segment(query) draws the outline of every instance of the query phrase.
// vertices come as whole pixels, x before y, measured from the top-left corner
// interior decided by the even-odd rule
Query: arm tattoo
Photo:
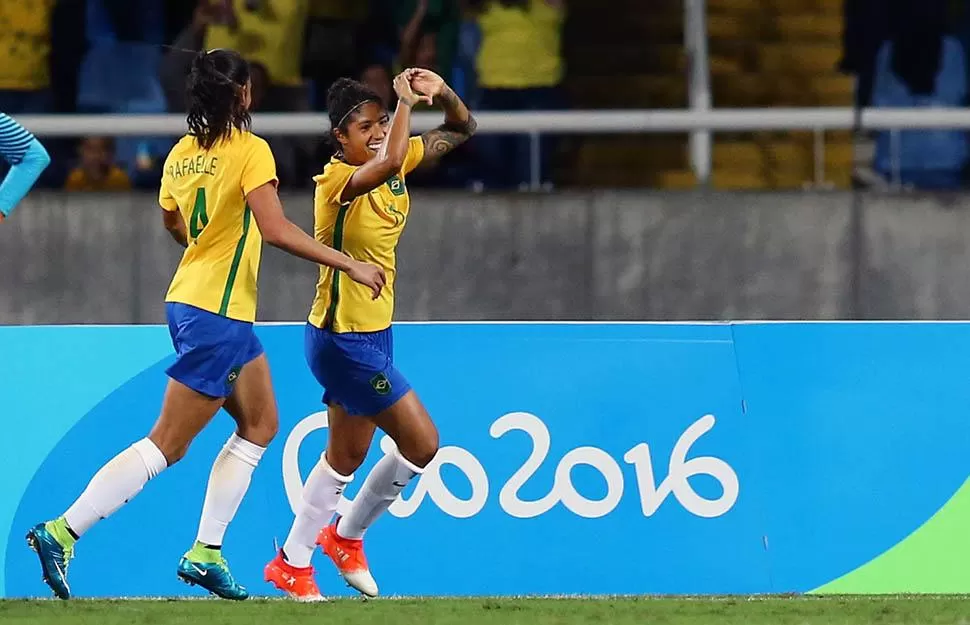
[[[449,87],[441,95],[441,102],[446,114],[446,121],[437,128],[427,132],[422,135],[425,151],[424,161],[436,160],[449,153],[466,141],[474,134],[477,128],[477,123],[458,96]]]
[[[469,139],[474,129],[474,120],[470,118],[471,126],[457,127],[444,124],[433,130],[427,132],[422,135],[425,148],[425,158],[437,159],[450,152]]]

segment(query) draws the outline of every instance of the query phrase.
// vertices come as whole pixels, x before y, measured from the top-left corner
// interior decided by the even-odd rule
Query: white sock
[[[377,463],[371,471],[353,502],[347,515],[341,518],[337,526],[337,534],[343,538],[354,539],[361,539],[365,532],[382,513],[386,511],[412,479],[424,471],[405,459],[395,447]]]
[[[266,449],[244,439],[233,433],[214,462],[210,474],[197,539],[201,543],[215,547],[221,546],[228,525],[234,517],[251,481],[251,476]]]
[[[113,458],[97,472],[81,495],[65,513],[64,517],[72,531],[79,537],[89,530],[96,522],[110,516],[141,491],[144,485],[167,467],[167,460],[155,444],[146,438],[138,441]]]
[[[312,470],[302,491],[302,503],[283,547],[287,562],[294,567],[303,568],[309,567],[318,533],[331,519],[347,484],[353,480],[353,475],[344,476],[336,472],[322,455],[320,460]]]

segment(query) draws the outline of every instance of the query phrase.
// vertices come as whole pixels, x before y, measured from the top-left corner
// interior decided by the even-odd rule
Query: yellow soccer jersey
[[[339,201],[342,192],[357,168],[334,158],[326,165],[322,174],[314,178],[316,185],[314,207],[316,240],[348,254],[356,260],[376,264],[385,270],[387,281],[379,298],[374,301],[371,289],[356,283],[330,268],[322,266],[309,321],[313,325],[340,333],[381,331],[389,327],[393,318],[395,276],[396,272],[395,250],[409,214],[410,202],[404,177],[419,165],[425,153],[421,137],[411,137],[402,171],[381,186],[344,204]]]
[[[254,322],[256,314],[258,272],[261,255],[262,238],[245,198],[253,190],[267,183],[277,183],[275,162],[268,144],[262,139],[248,132],[233,131],[231,138],[218,143],[210,150],[204,151],[193,136],[184,136],[171,151],[165,162],[158,201],[165,211],[179,211],[187,227],[188,245],[172,281],[165,301],[187,304],[231,319]]]

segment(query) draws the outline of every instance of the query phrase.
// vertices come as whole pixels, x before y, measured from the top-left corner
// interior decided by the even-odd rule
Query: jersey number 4
[[[197,192],[193,209],[190,220],[189,229],[190,236],[194,239],[198,238],[202,231],[208,224],[208,217],[206,209],[206,195],[204,187],[199,187]]]

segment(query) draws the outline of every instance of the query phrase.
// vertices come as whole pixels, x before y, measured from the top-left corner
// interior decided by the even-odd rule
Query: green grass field
[[[0,622],[4,625],[156,625],[202,623],[209,625],[305,625],[316,622],[325,625],[453,625],[568,625],[586,623],[609,625],[862,625],[970,625],[970,596],[905,597],[698,598],[534,599],[448,599],[338,600],[323,604],[308,605],[278,600],[252,600],[242,603],[208,600],[146,600],[94,601],[16,600],[0,601]]]

